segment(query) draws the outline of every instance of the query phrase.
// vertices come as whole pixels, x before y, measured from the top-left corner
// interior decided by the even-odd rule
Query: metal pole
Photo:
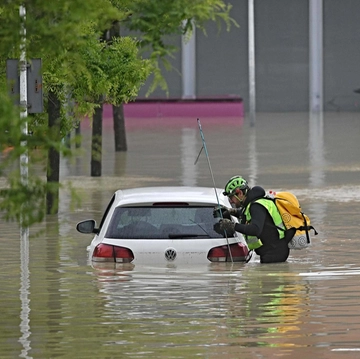
[[[27,72],[26,49],[26,30],[25,26],[26,14],[26,10],[24,6],[20,6],[19,10],[19,14],[21,19],[21,29],[20,60],[19,64],[20,68],[20,118],[25,119],[28,117],[27,102]],[[21,180],[24,185],[27,185],[28,181],[28,154],[27,150],[21,154],[20,159],[20,170]],[[29,229],[23,227],[22,222],[20,227],[21,235],[21,239],[28,239]],[[22,134],[26,137],[28,133],[28,128],[26,119],[22,122]],[[27,142],[22,140],[21,145],[25,147],[27,146]]]
[[[31,349],[31,343],[29,339],[31,332],[29,322],[29,312],[30,314],[29,297],[30,280],[29,271],[29,228],[23,226],[22,217],[20,220],[20,238],[21,280],[20,297],[21,303],[20,326],[20,330],[22,334],[19,340],[23,347],[20,357],[29,358],[28,353]],[[27,73],[26,50],[26,31],[25,27],[26,11],[24,6],[20,6],[19,11],[21,22],[21,28],[20,33],[21,37],[20,52],[20,118],[26,119],[28,115],[27,106]],[[28,154],[26,150],[20,157],[20,170],[21,180],[24,185],[27,185],[28,181]],[[23,123],[22,132],[25,136],[28,134],[27,121],[25,119]],[[26,141],[22,141],[21,145],[26,147],[27,145]]]
[[[255,124],[256,113],[255,90],[255,39],[254,16],[254,0],[248,0],[248,40],[249,74],[249,103],[250,125],[253,127]]]
[[[309,0],[309,66],[309,92],[310,112],[318,112],[323,111],[323,0]]]
[[[196,29],[194,25],[189,38],[185,35],[183,35],[182,40],[182,59],[181,57],[182,65],[182,99],[196,99],[196,35]]]

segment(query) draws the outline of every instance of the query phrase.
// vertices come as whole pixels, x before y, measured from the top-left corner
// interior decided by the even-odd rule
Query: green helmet
[[[225,186],[225,190],[223,193],[224,195],[229,196],[235,194],[235,190],[238,188],[242,190],[246,193],[250,188],[247,181],[242,177],[237,175],[238,176],[234,176],[231,178],[230,179]]]

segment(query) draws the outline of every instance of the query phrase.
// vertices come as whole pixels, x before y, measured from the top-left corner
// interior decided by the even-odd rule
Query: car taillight
[[[95,248],[93,253],[92,260],[99,262],[111,262],[126,263],[130,263],[134,259],[134,255],[130,249],[124,247],[114,246],[106,244],[101,243]]]
[[[209,252],[208,255],[208,259],[212,262],[229,262],[231,261],[231,257],[232,255],[233,262],[238,262],[245,261],[248,254],[248,248],[242,243],[235,243],[228,246],[229,245],[224,245],[217,247],[212,248]],[[229,249],[230,247],[231,255],[231,256],[230,256]]]
[[[119,263],[130,263],[134,258],[134,256],[131,250],[127,248],[114,246],[115,257],[115,261]]]

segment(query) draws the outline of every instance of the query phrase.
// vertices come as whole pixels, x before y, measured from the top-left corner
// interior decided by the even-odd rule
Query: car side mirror
[[[84,234],[85,234],[93,233],[98,234],[100,229],[96,228],[96,221],[91,219],[92,220],[86,220],[79,222],[76,226],[77,231]]]

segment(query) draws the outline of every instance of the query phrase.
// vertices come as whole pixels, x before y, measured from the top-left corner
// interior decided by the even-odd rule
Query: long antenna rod
[[[202,129],[201,124],[199,119],[197,119],[198,124],[202,141],[203,143],[203,148],[205,152],[209,168],[212,179],[215,192],[215,193],[219,207],[220,206],[219,201],[218,195],[216,190],[216,186],[213,173],[211,166],[209,157],[208,153],[204,136]]]
[[[205,140],[200,121],[201,120],[197,119],[198,124],[201,137],[203,145],[202,149],[203,148],[205,152],[209,168],[213,183],[213,185],[217,201],[219,209],[221,208],[217,191],[214,177],[210,162],[210,160],[207,149]],[[231,261],[233,264],[233,259],[231,251],[227,234],[225,230],[224,231],[226,237],[228,249],[230,256]],[[219,210],[221,217],[222,218],[223,218],[221,209]],[[197,159],[199,158],[201,151],[200,152]],[[197,161],[196,159],[196,161],[195,164]]]

